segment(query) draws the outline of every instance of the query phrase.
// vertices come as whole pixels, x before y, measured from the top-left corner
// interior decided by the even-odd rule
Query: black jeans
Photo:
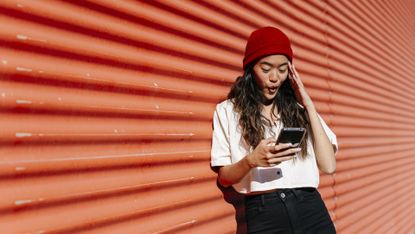
[[[275,192],[260,195],[246,196],[245,200],[246,214],[248,233],[269,234],[274,234],[278,233],[285,234],[310,234],[314,233],[323,234],[334,234],[336,231],[323,201],[318,191],[314,188],[297,188],[293,189],[281,189]]]

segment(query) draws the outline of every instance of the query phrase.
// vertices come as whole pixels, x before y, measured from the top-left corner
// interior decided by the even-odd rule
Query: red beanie
[[[291,44],[289,38],[280,30],[276,28],[272,27],[264,27],[256,30],[251,33],[248,39],[245,50],[245,56],[243,60],[243,69],[245,70],[248,64],[261,58],[268,55],[277,54],[283,54],[287,56],[290,61],[292,61],[293,53],[291,48]]]

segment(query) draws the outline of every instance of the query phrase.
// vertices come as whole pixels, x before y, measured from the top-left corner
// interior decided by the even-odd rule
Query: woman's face
[[[256,82],[262,91],[264,96],[266,100],[264,101],[269,101],[274,99],[279,89],[283,82],[287,79],[288,75],[288,61],[289,61],[285,55],[271,55],[262,58],[255,64],[253,68]]]

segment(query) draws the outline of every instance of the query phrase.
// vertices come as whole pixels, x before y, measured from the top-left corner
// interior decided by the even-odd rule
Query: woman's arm
[[[314,140],[313,145],[319,169],[324,172],[330,174],[335,172],[336,168],[336,163],[333,146],[327,136],[321,123],[314,105],[310,97],[306,91],[304,86],[294,66],[289,62],[290,74],[291,72],[290,81],[296,94],[297,98],[305,108],[308,114],[311,126],[312,132],[312,136]]]
[[[220,184],[226,187],[237,183],[242,180],[242,179],[250,170],[253,166],[250,165],[248,159],[248,155],[243,158],[243,159],[236,163],[230,165],[224,166],[223,166],[219,169],[218,176],[218,180]]]
[[[294,155],[302,149],[300,148],[291,148],[291,144],[279,144],[275,146],[275,138],[267,138],[269,139],[262,140],[252,153],[248,154],[242,159],[236,163],[230,165],[224,166],[219,169],[218,178],[220,184],[226,187],[240,182],[251,169],[252,168],[260,166],[263,167],[267,167],[274,166],[284,161],[293,159]]]
[[[307,110],[310,121],[313,136],[314,142],[313,140],[314,145],[313,145],[319,169],[325,173],[330,174],[334,173],[336,169],[336,163],[333,146],[326,134],[313,104],[305,106],[306,110]]]

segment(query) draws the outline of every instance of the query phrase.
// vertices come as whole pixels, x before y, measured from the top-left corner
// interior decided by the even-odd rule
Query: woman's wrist
[[[246,164],[249,168],[250,169],[254,168],[255,166],[256,168],[256,164],[253,161],[254,152],[249,153],[251,154],[246,155],[246,157],[244,159]]]

